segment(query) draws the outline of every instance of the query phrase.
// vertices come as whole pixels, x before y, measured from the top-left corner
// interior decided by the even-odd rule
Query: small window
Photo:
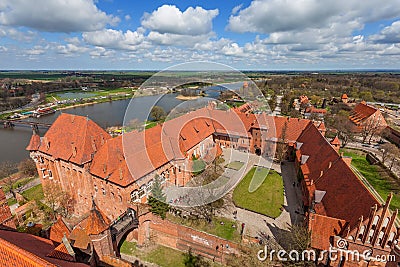
[[[52,171],[50,170],[48,170],[49,178],[53,178]]]
[[[138,192],[139,191],[135,190],[131,192],[131,200],[133,201],[137,201],[139,197],[138,196]],[[122,203],[122,198],[120,195],[120,199]]]
[[[98,188],[97,185],[94,185],[94,191],[97,192],[98,192]]]
[[[102,188],[102,194],[105,195],[106,195],[106,191],[105,188]]]
[[[146,187],[147,186],[143,185],[140,187],[139,194],[139,198],[141,199],[146,193]]]

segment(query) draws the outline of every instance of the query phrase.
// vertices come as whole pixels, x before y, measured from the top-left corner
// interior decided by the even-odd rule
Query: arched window
[[[388,239],[387,246],[389,247],[393,244],[394,236],[395,238],[395,233],[393,232],[391,232]]]
[[[386,217],[382,225],[383,228],[387,227],[388,223],[389,223],[390,219],[388,216],[387,219]]]
[[[375,230],[371,229],[368,236],[367,242],[370,243],[371,243],[374,232],[374,231]]]
[[[379,216],[375,216],[373,221],[371,229],[372,228],[374,231],[379,220]]]
[[[360,240],[362,239],[365,231],[365,226],[363,225],[360,229],[357,239]]]
[[[381,231],[378,237],[378,245],[382,245],[382,244],[384,233],[385,232]]]

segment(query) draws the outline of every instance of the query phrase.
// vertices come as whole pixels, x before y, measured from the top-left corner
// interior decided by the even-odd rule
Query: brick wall
[[[149,214],[144,215],[139,218],[140,224],[138,235],[138,245],[142,245],[149,241],[150,239],[158,244],[183,251],[187,251],[190,249],[195,253],[211,259],[224,260],[224,255],[229,254],[238,254],[239,245],[238,244],[210,234],[196,230],[192,228],[176,224],[148,213]]]

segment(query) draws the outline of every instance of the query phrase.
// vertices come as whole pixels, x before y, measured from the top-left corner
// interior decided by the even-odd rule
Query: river
[[[46,123],[50,123],[54,122],[61,112],[77,115],[87,116],[102,127],[106,128],[110,126],[115,126],[122,125],[124,120],[124,116],[128,106],[129,105],[129,116],[125,121],[133,119],[137,119],[142,121],[147,119],[148,112],[154,104],[162,107],[168,114],[173,108],[182,106],[186,107],[194,105],[204,105],[208,102],[209,98],[217,98],[219,94],[220,90],[224,90],[224,88],[214,86],[206,88],[207,98],[201,98],[197,100],[189,101],[184,101],[176,99],[177,94],[167,94],[162,96],[145,96],[132,99],[134,104],[128,105],[131,99],[119,100],[115,101],[83,106],[62,110],[58,110],[56,113],[36,119],[30,119]],[[32,134],[32,129],[29,127],[23,127],[19,126],[14,128],[3,129],[1,125],[0,132],[0,143],[1,145],[0,162],[8,161],[15,162],[19,162],[24,159],[29,157],[29,153],[25,149],[28,144]],[[232,89],[238,89],[243,83],[236,83],[234,84],[223,85],[227,88]],[[45,135],[46,129],[40,127],[39,132],[40,136]]]

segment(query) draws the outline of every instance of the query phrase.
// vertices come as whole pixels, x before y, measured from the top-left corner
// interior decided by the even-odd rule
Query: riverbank
[[[186,101],[192,100],[196,100],[203,97],[203,96],[200,95],[196,96],[187,96],[179,95],[175,97],[177,98],[175,99]]]

